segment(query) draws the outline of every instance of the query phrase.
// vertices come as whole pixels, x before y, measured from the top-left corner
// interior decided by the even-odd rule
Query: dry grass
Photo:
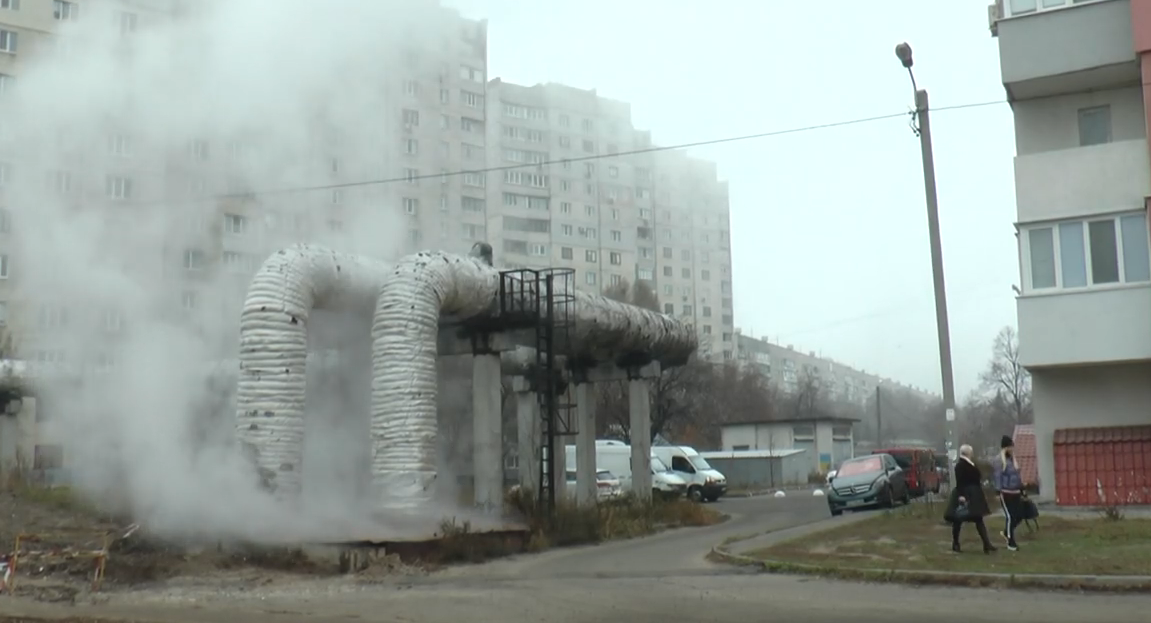
[[[951,527],[941,521],[943,505],[914,504],[906,508],[880,514],[871,519],[783,543],[752,553],[754,557],[786,564],[810,565],[841,570],[875,570],[944,571],[966,573],[1108,575],[1151,575],[1151,520],[1070,520],[1057,517],[1041,517],[1039,530],[1033,533],[1021,526],[1017,535],[1021,551],[1007,552],[999,535],[1001,515],[987,517],[988,528],[999,551],[989,556],[983,554],[975,529],[970,524],[964,527],[962,541],[965,552],[957,555],[951,552]]]
[[[715,525],[726,519],[724,515],[706,506],[685,500],[657,500],[642,502],[629,495],[618,500],[582,507],[568,501],[558,501],[554,520],[550,520],[539,509],[533,495],[516,490],[508,494],[507,501],[508,509],[526,519],[533,536],[533,547],[537,549],[603,542],[609,540],[632,538],[651,534],[666,528]]]

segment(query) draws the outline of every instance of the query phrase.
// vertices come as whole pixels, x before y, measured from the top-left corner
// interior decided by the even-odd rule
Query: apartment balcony
[[[1020,359],[1025,368],[1037,367],[1111,363],[1128,361],[1151,360],[1151,284],[1137,284],[1094,290],[1025,295],[1017,299]]]
[[[1092,212],[1103,213],[1137,209],[1144,205],[1144,198],[1151,195],[1151,160],[1146,139],[1139,139],[1017,156],[1014,161],[1018,217],[1019,223],[1088,215]]]
[[[1141,78],[1134,46],[1132,27],[1131,0],[998,0],[989,9],[991,32],[999,39],[1002,81],[1011,100],[1024,99],[1139,84]]]

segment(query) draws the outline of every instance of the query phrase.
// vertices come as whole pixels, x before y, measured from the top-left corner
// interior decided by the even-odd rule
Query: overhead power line
[[[656,146],[608,154],[597,154],[530,163],[521,163],[417,175],[264,190],[239,193],[226,193],[190,199],[189,202],[208,202],[229,199],[244,199],[257,197],[415,182],[428,179],[439,179],[513,170],[534,169],[549,166],[592,161],[669,151],[680,150],[789,135],[859,125],[914,115],[914,109],[903,112],[844,120],[679,144],[664,146]],[[1054,95],[1045,95],[1009,100],[1004,99],[944,106],[931,107],[931,112],[944,112],[979,108],[1072,95],[1112,91],[1151,85],[1136,81],[1131,83],[1103,89],[1085,89]]]

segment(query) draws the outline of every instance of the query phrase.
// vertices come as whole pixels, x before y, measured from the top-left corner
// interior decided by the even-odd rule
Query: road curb
[[[1038,588],[1106,592],[1151,592],[1151,576],[1120,576],[1033,574],[966,573],[932,570],[914,570],[840,567],[815,565],[768,559],[758,559],[728,551],[722,545],[711,549],[711,556],[727,564],[756,567],[764,573],[791,575],[811,575],[847,580],[917,584],[922,585],[938,584],[956,586],[1001,588]]]

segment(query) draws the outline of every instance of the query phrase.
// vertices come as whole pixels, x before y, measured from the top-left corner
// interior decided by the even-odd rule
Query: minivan
[[[694,501],[716,501],[727,492],[726,477],[712,466],[694,449],[688,446],[654,446],[651,452],[664,463],[670,466],[673,472],[687,482],[687,497]]]

